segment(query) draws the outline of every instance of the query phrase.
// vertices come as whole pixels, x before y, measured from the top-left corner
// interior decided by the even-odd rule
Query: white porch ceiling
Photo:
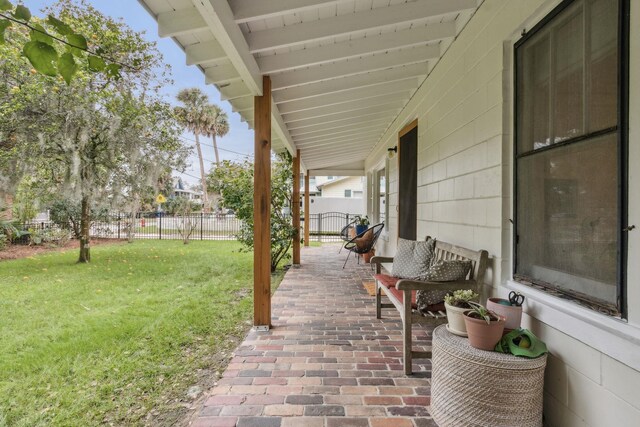
[[[303,168],[317,171],[343,171],[345,175],[363,172],[364,160],[473,14],[483,0],[139,0],[157,20],[160,36],[173,38],[185,51],[187,64],[199,66],[203,71],[206,83],[216,85],[222,96],[249,126],[253,128],[253,96],[262,94],[262,75],[270,75],[272,82],[272,146],[275,151],[300,149]]]

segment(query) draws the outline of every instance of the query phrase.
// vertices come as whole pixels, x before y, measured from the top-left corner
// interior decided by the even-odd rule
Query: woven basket
[[[542,426],[544,371],[546,364],[546,355],[533,359],[475,349],[470,346],[467,339],[447,332],[443,325],[435,329],[433,334],[432,387],[431,414],[440,427],[538,427]]]

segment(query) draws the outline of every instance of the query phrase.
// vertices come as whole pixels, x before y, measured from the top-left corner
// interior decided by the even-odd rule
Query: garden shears
[[[517,292],[513,291],[512,290],[509,294],[508,299],[512,306],[522,306],[523,302],[524,302],[525,296]]]

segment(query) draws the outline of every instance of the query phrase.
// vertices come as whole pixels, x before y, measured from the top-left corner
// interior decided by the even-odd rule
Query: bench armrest
[[[370,261],[370,264],[375,264],[375,268],[376,274],[380,274],[381,272],[381,265],[384,263],[392,263],[394,258],[392,257],[377,256],[373,256]]]
[[[458,281],[441,282],[425,281],[418,281],[407,279],[402,279],[396,283],[396,289],[401,291],[410,290],[439,290],[450,291],[471,289],[477,291],[476,289],[477,285],[475,281],[466,280]]]

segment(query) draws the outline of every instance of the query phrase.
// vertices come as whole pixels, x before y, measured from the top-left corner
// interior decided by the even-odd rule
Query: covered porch
[[[402,369],[402,325],[396,310],[384,310],[383,319],[375,319],[375,297],[368,295],[361,282],[371,278],[370,266],[350,260],[345,270],[341,268],[346,253],[338,254],[338,245],[326,244],[320,247],[308,247],[301,251],[302,267],[290,269],[272,298],[272,328],[265,332],[251,331],[236,351],[230,364],[217,385],[211,390],[202,407],[197,411],[192,425],[200,427],[227,426],[265,426],[328,427],[336,426],[373,427],[437,426],[429,415],[430,396],[430,360],[414,360],[412,377],[405,376]],[[417,326],[414,330],[414,348],[429,350],[431,329]]]

